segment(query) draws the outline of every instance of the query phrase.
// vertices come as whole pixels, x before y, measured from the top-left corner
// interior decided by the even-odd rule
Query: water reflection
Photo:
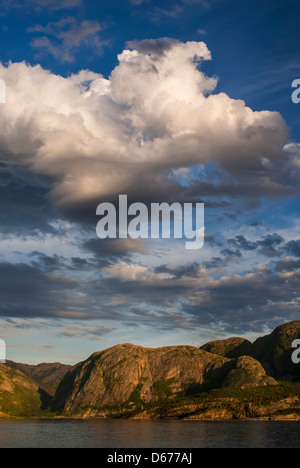
[[[17,448],[29,447],[40,448],[57,447],[80,448],[84,447],[105,448],[219,448],[225,447],[248,448],[259,448],[300,447],[300,423],[289,421],[221,421],[146,421],[92,420],[88,421],[58,420],[0,420],[0,448]]]

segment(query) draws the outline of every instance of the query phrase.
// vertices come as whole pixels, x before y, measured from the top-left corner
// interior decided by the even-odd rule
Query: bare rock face
[[[220,355],[224,357],[231,358],[237,358],[244,355],[250,355],[252,344],[251,342],[245,339],[238,337],[234,337],[222,340],[217,340],[207,343],[199,348],[208,352]]]
[[[60,410],[64,410],[68,415],[84,417],[96,416],[100,410],[106,407],[119,406],[126,404],[133,407],[178,395],[181,391],[188,392],[210,383],[214,386],[220,386],[232,365],[230,360],[190,346],[175,346],[153,349],[127,344],[122,344],[92,355],[88,360],[73,367],[59,386],[54,399],[54,408]]]
[[[277,381],[271,377],[267,376],[265,370],[259,362],[252,358],[248,356],[242,356],[237,359],[235,367],[230,371],[225,380],[223,386],[226,387],[236,387],[241,389],[259,386],[278,385]]]
[[[226,386],[236,386],[242,388],[253,386],[275,385],[277,381],[267,376],[260,363],[249,357],[244,356],[237,359],[230,359],[189,346],[173,346],[154,349],[137,346],[130,344],[122,344],[92,355],[89,359],[73,367],[63,380],[58,389],[54,398],[53,409],[63,411],[66,415],[74,417],[95,417],[107,409],[116,408],[142,408],[144,404],[153,403],[181,395],[185,396],[215,388],[220,388]]]

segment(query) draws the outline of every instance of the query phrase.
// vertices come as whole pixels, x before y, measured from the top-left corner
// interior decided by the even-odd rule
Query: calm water
[[[300,422],[262,421],[207,422],[201,421],[135,421],[99,420],[83,421],[61,420],[0,420],[0,448],[85,448],[208,448],[224,448],[228,447],[249,448],[275,448],[286,447],[300,448]]]

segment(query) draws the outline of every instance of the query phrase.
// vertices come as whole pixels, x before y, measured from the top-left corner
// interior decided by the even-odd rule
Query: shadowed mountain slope
[[[23,364],[7,360],[6,365],[14,369],[18,370],[22,372],[37,383],[44,390],[51,396],[54,396],[55,393],[59,384],[68,371],[70,370],[71,366],[58,363],[43,363],[36,365],[31,365]]]

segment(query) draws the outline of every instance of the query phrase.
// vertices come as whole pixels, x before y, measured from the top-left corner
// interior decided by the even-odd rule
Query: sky
[[[94,352],[121,343],[130,343],[150,347],[184,344],[199,346],[211,340],[239,336],[253,340],[285,322],[299,319],[300,249],[300,106],[292,101],[292,81],[300,79],[299,32],[300,4],[295,0],[121,0],[0,0],[0,78],[6,84],[6,102],[0,104],[0,338],[6,341],[8,359],[31,364],[57,361],[74,365]],[[200,250],[187,250],[182,239],[99,239],[96,234],[96,207],[103,202],[116,203],[120,194],[126,194],[130,203],[205,203],[205,243]]]

